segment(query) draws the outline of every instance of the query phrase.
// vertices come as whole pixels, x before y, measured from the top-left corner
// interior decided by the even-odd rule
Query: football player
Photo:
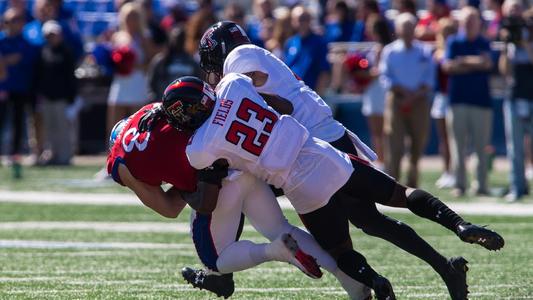
[[[407,208],[417,215],[434,221],[453,231],[465,242],[476,243],[490,250],[500,249],[504,244],[503,238],[493,231],[466,222],[437,198],[422,190],[409,188],[400,184],[384,173],[376,169],[360,158],[340,152],[324,141],[310,136],[306,128],[289,115],[280,115],[268,105],[256,91],[250,78],[240,74],[230,73],[225,76],[216,87],[216,98],[202,91],[204,84],[199,78],[185,77],[176,80],[168,88],[176,97],[166,97],[161,108],[164,114],[174,127],[195,133],[186,149],[188,160],[195,169],[216,168],[221,164],[247,172],[283,190],[306,226],[320,245],[332,255],[340,269],[353,278],[374,289],[378,299],[396,299],[389,281],[372,269],[364,257],[353,249],[348,228],[348,221],[356,223],[360,207],[375,206],[375,202],[390,206]],[[401,238],[408,242],[401,245],[403,249],[426,261],[444,280],[453,299],[466,299],[468,293],[466,281],[467,261],[461,257],[447,259],[430,246],[407,225],[399,223]],[[398,238],[391,238],[394,244]]]
[[[282,114],[288,114],[292,116],[301,124],[307,128],[312,136],[322,139],[341,151],[348,153],[363,155],[373,161],[377,158],[376,154],[353,133],[345,128],[342,124],[333,118],[331,109],[317,93],[310,88],[284,63],[267,50],[252,44],[243,29],[234,22],[224,21],[212,25],[204,34],[199,44],[200,63],[201,67],[207,75],[208,82],[214,86],[219,82],[223,75],[231,73],[239,73],[244,74],[251,78],[255,88],[263,97],[269,105]]]
[[[233,173],[224,180],[219,179],[227,176],[227,171],[223,169],[197,171],[190,166],[185,155],[185,148],[190,137],[187,132],[174,129],[163,120],[153,117],[160,104],[151,104],[144,107],[130,117],[117,123],[113,129],[110,138],[111,147],[107,162],[107,170],[115,181],[132,189],[144,204],[163,216],[173,218],[179,214],[187,203],[194,209],[191,216],[191,234],[200,259],[206,267],[215,272],[210,273],[188,269],[184,269],[182,273],[189,282],[213,292],[219,296],[230,297],[234,290],[234,284],[231,273],[252,267],[266,261],[278,260],[291,263],[313,278],[321,277],[321,273],[312,256],[316,257],[319,263],[336,277],[352,299],[360,300],[369,298],[370,290],[352,279],[338,269],[335,262],[325,251],[320,248],[309,234],[289,224],[284,216],[271,191],[265,183],[248,174]],[[242,229],[241,211],[248,216],[250,223],[272,243],[258,244],[247,241],[237,241]],[[162,183],[172,184],[172,188],[166,191],[161,188]],[[312,255],[298,249],[300,245]],[[217,199],[217,202],[205,202],[211,198]],[[206,85],[205,90],[208,94],[210,88]],[[165,96],[172,95],[166,91]]]

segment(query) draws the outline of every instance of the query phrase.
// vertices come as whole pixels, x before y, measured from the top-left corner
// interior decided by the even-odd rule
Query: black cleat
[[[497,250],[501,249],[504,245],[504,238],[494,231],[491,230],[484,227],[473,224],[469,224],[467,225],[459,225],[457,234],[462,241],[469,243],[473,243],[478,244],[489,250]]]
[[[184,279],[195,288],[204,289],[214,293],[219,297],[229,298],[234,292],[234,286],[233,275],[232,273],[219,275],[215,274],[209,274],[204,270],[200,269],[196,270],[188,267],[184,267],[181,272]]]
[[[448,269],[446,270],[444,274],[441,274],[442,279],[444,280],[450,294],[452,300],[468,300],[468,287],[466,278],[466,274],[468,270],[467,261],[462,257],[454,257],[449,259],[447,265]]]
[[[379,275],[373,280],[372,284],[373,282],[372,290],[373,288],[377,300],[396,300],[395,294],[394,294],[392,286],[388,279]]]

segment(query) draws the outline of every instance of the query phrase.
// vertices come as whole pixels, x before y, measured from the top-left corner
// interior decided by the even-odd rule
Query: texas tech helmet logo
[[[207,30],[202,37],[200,44],[201,49],[202,48],[205,48],[212,49],[216,47],[218,43],[217,42],[217,41],[213,39],[213,36],[214,28],[211,28]]]

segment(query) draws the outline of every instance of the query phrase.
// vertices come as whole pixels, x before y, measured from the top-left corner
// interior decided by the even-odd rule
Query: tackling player
[[[465,242],[480,244],[491,251],[503,247],[503,238],[493,231],[466,222],[439,200],[423,190],[407,188],[385,174],[375,169],[363,160],[340,152],[323,141],[309,136],[308,131],[292,117],[275,113],[256,92],[249,77],[233,73],[225,76],[216,88],[217,101],[212,95],[202,93],[201,87],[204,83],[197,78],[185,77],[178,79],[167,88],[182,97],[166,98],[163,102],[163,112],[171,123],[181,129],[195,132],[187,148],[187,156],[192,166],[198,169],[203,169],[222,159],[232,168],[248,172],[269,183],[282,188],[307,227],[322,247],[335,258],[340,269],[353,278],[373,288],[379,299],[395,299],[389,282],[373,270],[362,255],[353,250],[348,230],[348,221],[353,222],[358,215],[357,211],[366,205],[375,206],[375,202],[390,206],[407,208],[417,215],[434,221],[453,231]],[[434,268],[444,280],[453,299],[466,299],[468,294],[466,280],[467,262],[463,257],[447,259],[430,246],[407,225],[400,223],[402,239],[407,241],[402,248],[424,260]],[[187,91],[183,90],[184,85],[191,87]],[[199,124],[199,119],[204,119],[203,124]]]
[[[191,231],[193,240],[201,261],[210,269],[228,275],[218,276],[202,272],[184,271],[183,275],[188,281],[214,292],[220,296],[228,297],[233,293],[234,285],[231,272],[247,269],[266,261],[277,260],[291,263],[313,278],[320,277],[321,273],[313,259],[298,248],[298,243],[317,258],[319,263],[336,277],[352,299],[360,300],[368,298],[369,290],[340,271],[331,257],[319,247],[309,234],[289,224],[283,215],[271,191],[265,183],[248,174],[231,174],[228,179],[222,181],[221,177],[226,177],[227,171],[223,168],[198,172],[190,166],[185,155],[185,149],[190,135],[183,131],[176,130],[161,119],[153,118],[153,112],[158,109],[159,104],[152,104],[144,107],[130,117],[117,123],[113,129],[110,138],[111,149],[107,162],[107,169],[115,181],[132,189],[143,203],[165,217],[174,218],[179,214],[187,203],[198,211],[193,211],[191,217]],[[237,241],[242,227],[241,211],[247,216],[254,227],[272,242],[267,244],[256,244],[249,241]],[[165,192],[160,186],[164,182],[171,184],[172,188]],[[208,201],[214,199],[219,201]]]
[[[373,161],[377,158],[376,154],[353,133],[345,128],[342,124],[333,118],[331,109],[317,93],[310,88],[284,63],[268,51],[252,44],[243,29],[233,22],[223,21],[212,25],[204,34],[199,44],[200,63],[201,67],[207,75],[208,81],[214,87],[224,75],[231,73],[240,73],[252,78],[253,85],[269,105],[279,112],[293,116],[297,121],[307,128],[312,136],[322,139],[341,151],[348,153],[363,155]],[[265,95],[272,95],[266,98]]]

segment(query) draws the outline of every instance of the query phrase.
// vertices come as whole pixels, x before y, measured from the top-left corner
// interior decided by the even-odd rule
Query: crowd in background
[[[491,75],[504,75],[508,92],[504,102],[504,110],[507,151],[511,167],[509,199],[516,200],[528,193],[526,168],[531,157],[531,144],[526,136],[533,131],[533,12],[523,0],[462,0],[455,2],[444,0],[427,0],[423,3],[407,0],[378,1],[374,0],[255,0],[252,4],[245,2],[199,0],[190,12],[177,0],[160,16],[151,0],[115,0],[117,20],[88,44],[76,26],[76,12],[69,10],[61,0],[36,0],[31,6],[23,0],[10,0],[3,16],[0,43],[0,120],[10,120],[11,160],[17,164],[27,136],[36,165],[69,165],[75,150],[75,124],[82,100],[78,98],[79,82],[75,70],[83,64],[96,64],[101,72],[112,78],[107,99],[107,132],[120,119],[134,112],[146,103],[159,100],[165,86],[176,77],[187,75],[203,76],[199,66],[198,45],[203,32],[219,19],[237,22],[247,33],[253,43],[265,48],[280,58],[308,85],[324,97],[333,93],[354,93],[362,96],[362,112],[367,118],[373,146],[379,157],[376,165],[398,179],[402,157],[408,152],[409,167],[405,181],[409,186],[417,186],[419,180],[418,161],[426,148],[432,118],[436,125],[444,170],[436,185],[442,188],[453,188],[454,195],[463,196],[469,189],[466,172],[466,157],[472,150],[477,158],[475,181],[469,186],[475,195],[489,194],[487,175],[492,120]],[[499,49],[490,46],[493,41],[501,41]],[[5,122],[0,122],[0,133],[4,132]],[[334,48],[342,49],[335,55],[330,54]]]

